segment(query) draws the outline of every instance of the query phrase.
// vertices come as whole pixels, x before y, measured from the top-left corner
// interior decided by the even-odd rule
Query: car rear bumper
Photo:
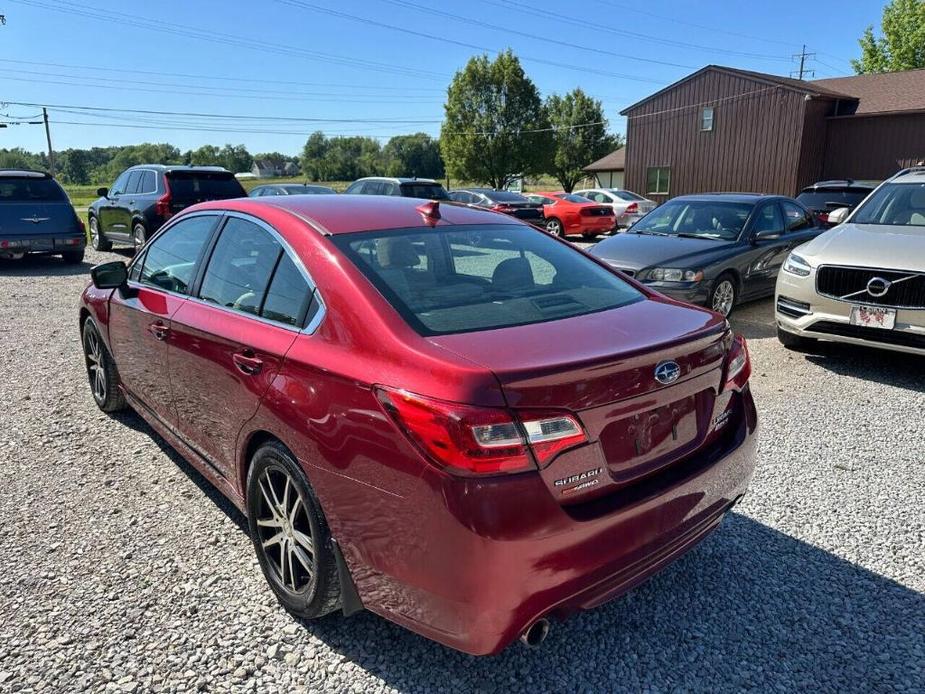
[[[925,355],[925,309],[897,309],[895,327],[891,330],[854,326],[850,324],[851,307],[856,304],[823,296],[815,291],[815,272],[805,279],[780,272],[775,295],[775,316],[777,324],[785,332],[804,337],[879,348],[912,354]]]
[[[429,486],[439,485],[440,515],[429,502],[404,511],[410,522],[403,535],[390,543],[394,553],[411,547],[410,568],[386,577],[369,565],[351,568],[365,607],[442,644],[479,656],[500,652],[541,616],[561,617],[600,605],[623,594],[675,560],[709,534],[745,492],[753,471],[757,441],[757,417],[749,389],[740,393],[742,413],[722,444],[611,494],[571,506],[561,506],[550,494],[540,475],[530,473],[502,479],[430,481]]]
[[[615,228],[614,217],[593,217],[582,220],[568,229],[568,233],[572,234],[593,235],[609,232]]]
[[[40,236],[30,235],[0,235],[0,252],[29,253],[57,253],[82,250],[86,245],[86,239],[83,232],[66,234],[52,234]]]
[[[616,225],[619,228],[628,228],[637,222],[645,216],[645,213],[636,213],[634,214],[622,214],[617,216]]]

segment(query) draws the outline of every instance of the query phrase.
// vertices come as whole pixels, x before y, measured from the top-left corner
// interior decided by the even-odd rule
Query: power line
[[[516,7],[534,14],[540,14],[553,19],[558,23],[564,22],[579,26],[586,30],[602,31],[623,36],[627,36],[674,47],[688,48],[775,61],[789,61],[789,57],[752,53],[717,47],[705,46],[627,30],[603,24],[597,18],[592,22],[579,20],[557,13],[553,13],[539,9],[531,5],[513,0],[503,3],[492,0],[481,0],[485,3],[510,9]],[[551,38],[512,30],[505,26],[494,25],[483,21],[421,6],[404,0],[383,0],[383,1],[429,13],[443,16],[467,23],[510,33],[517,33],[532,38],[549,42]],[[680,65],[630,56],[623,53],[606,52],[623,60],[636,60],[666,64],[696,70],[699,66]],[[556,42],[573,47],[579,47],[574,44]],[[580,47],[585,50],[602,51],[585,47]]]
[[[392,73],[429,79],[446,79],[445,75],[425,70],[338,55],[282,44],[255,40],[247,37],[210,31],[201,31],[159,20],[154,20],[135,14],[120,13],[113,10],[84,5],[75,6],[65,2],[54,4],[40,0],[11,0],[22,4],[107,22],[117,21],[123,26],[127,25],[179,36],[266,52],[289,55],[361,69]]]
[[[758,89],[743,93],[709,100],[698,103],[651,112],[630,116],[628,118],[635,120],[693,109],[733,101],[749,98],[757,94],[773,90],[777,90],[781,88],[778,84]]]
[[[793,59],[799,59],[799,70],[791,71],[790,76],[795,77],[800,80],[803,80],[805,75],[815,76],[815,71],[805,67],[806,59],[815,59],[815,53],[807,53],[806,46],[804,43],[801,52],[792,56]]]
[[[421,32],[324,7],[302,0],[276,0],[277,3],[312,11],[377,27],[421,37],[430,40],[458,45],[478,50],[500,52],[495,48],[488,48],[460,41],[431,33]],[[686,65],[668,61],[635,57],[600,48],[585,46],[518,30],[509,26],[504,27],[440,11],[432,12],[451,18],[465,21],[483,27],[503,31],[507,33],[566,47],[615,57],[625,60],[635,61],[694,70],[694,66]],[[402,2],[396,4],[430,12],[430,9]],[[523,61],[536,61],[540,60],[529,56],[521,55]],[[588,70],[587,66],[569,66],[583,71]]]

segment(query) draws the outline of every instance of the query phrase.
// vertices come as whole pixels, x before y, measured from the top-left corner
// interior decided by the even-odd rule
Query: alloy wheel
[[[85,358],[88,377],[93,395],[98,404],[105,403],[107,395],[107,382],[105,368],[103,362],[103,350],[100,335],[92,329],[85,332],[84,341]]]
[[[552,219],[546,222],[546,228],[548,232],[556,236],[562,236],[562,227],[560,222],[556,219]]]
[[[731,280],[724,279],[718,283],[713,292],[712,297],[712,309],[727,317],[732,310],[735,297],[735,288]]]
[[[136,225],[133,230],[133,242],[135,253],[136,253],[141,249],[145,242],[145,235],[144,228],[139,225]]]
[[[260,550],[266,557],[274,577],[285,590],[294,593],[302,592],[311,586],[316,572],[314,542],[305,505],[290,475],[283,469],[273,466],[262,471],[258,480],[259,497],[257,501],[256,523]]]
[[[89,226],[91,241],[94,247],[96,247],[98,243],[99,235],[98,223],[95,217],[91,217],[89,221]]]

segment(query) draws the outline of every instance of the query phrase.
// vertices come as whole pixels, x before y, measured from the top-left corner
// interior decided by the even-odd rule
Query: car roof
[[[46,172],[26,169],[0,169],[0,177],[17,178],[51,178],[50,174]]]
[[[439,184],[436,180],[427,178],[391,177],[377,177],[363,177],[353,182],[366,181],[384,181],[393,182],[401,184],[411,183],[434,184]]]
[[[281,196],[210,201],[194,206],[194,210],[231,210],[261,216],[261,212],[271,207],[275,211],[282,210],[310,224],[325,235],[331,235],[371,231],[398,230],[417,227],[423,229],[430,228],[431,224],[418,208],[436,201],[396,196],[381,196],[342,194],[322,196]],[[467,224],[523,224],[509,216],[453,202],[439,201],[438,206],[441,216],[436,226]]]
[[[858,181],[850,179],[844,179],[840,180],[831,180],[816,182],[804,188],[801,192],[811,192],[817,190],[828,190],[846,188],[858,188],[872,190],[876,187],[876,184],[865,181]]]
[[[720,192],[718,193],[707,193],[686,195],[673,198],[669,201],[715,201],[732,202],[755,203],[768,199],[791,199],[784,196],[759,193],[727,192]]]
[[[220,166],[170,164],[166,165],[160,164],[137,164],[125,170],[144,169],[152,169],[164,173],[173,171],[212,172],[219,172],[232,173],[225,168]]]
[[[925,167],[915,167],[901,172],[889,181],[893,183],[913,183],[918,184],[925,183]]]

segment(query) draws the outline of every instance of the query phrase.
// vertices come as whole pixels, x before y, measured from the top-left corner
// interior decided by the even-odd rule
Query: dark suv
[[[88,211],[91,242],[98,251],[110,250],[114,242],[131,244],[137,249],[173,215],[191,205],[205,201],[247,197],[246,192],[232,173],[221,167],[173,165],[138,165],[125,170],[109,188],[99,188],[100,198],[91,204]]]
[[[431,179],[413,178],[368,177],[356,180],[346,190],[344,194],[385,195],[438,200],[449,200],[448,193],[440,183]]]
[[[828,220],[829,213],[839,208],[845,208],[852,209],[862,201],[875,189],[877,184],[872,182],[848,180],[833,180],[818,182],[803,189],[796,199],[813,213],[820,225],[826,228],[835,225]]]

